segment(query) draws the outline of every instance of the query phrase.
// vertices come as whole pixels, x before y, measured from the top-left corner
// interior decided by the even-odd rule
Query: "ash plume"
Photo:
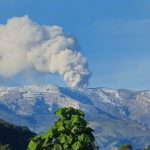
[[[38,72],[52,73],[56,73],[60,74],[70,87],[83,87],[87,85],[90,77],[90,72],[88,68],[88,64],[86,60],[79,51],[75,49],[77,43],[74,38],[69,36],[65,35],[62,28],[58,26],[52,26],[40,25],[34,22],[27,16],[21,17],[15,17],[8,19],[6,24],[0,24],[0,76],[7,77],[11,77],[19,73],[30,69],[35,70]]]

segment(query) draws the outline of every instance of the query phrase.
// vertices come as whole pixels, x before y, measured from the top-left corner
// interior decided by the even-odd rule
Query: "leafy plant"
[[[126,144],[122,145],[119,149],[120,150],[132,150],[132,146],[128,144]]]
[[[94,144],[95,139],[92,133],[93,131],[89,126],[88,128],[88,124],[84,118],[84,113],[81,111],[77,109],[71,107],[69,108],[62,108],[58,109],[55,113],[55,115],[59,117],[59,118],[54,124],[47,132],[40,136],[37,136],[31,140],[28,146],[28,150],[94,150],[96,149],[95,142]]]
[[[143,149],[146,150],[150,150],[150,143],[147,147],[148,148]]]

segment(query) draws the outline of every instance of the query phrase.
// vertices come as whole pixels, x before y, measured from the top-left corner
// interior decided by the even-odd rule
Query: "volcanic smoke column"
[[[35,70],[38,72],[53,73],[57,73],[61,75],[70,87],[83,87],[87,85],[91,74],[88,68],[88,64],[85,58],[84,59],[79,51],[80,50],[76,50],[77,44],[73,37],[67,36],[64,33],[61,27],[55,26],[48,26],[40,25],[34,22],[27,17],[29,16],[25,16],[21,17],[14,17],[8,20],[6,24],[1,24],[0,27],[0,76],[6,77],[10,77],[20,72],[25,71],[30,69]]]

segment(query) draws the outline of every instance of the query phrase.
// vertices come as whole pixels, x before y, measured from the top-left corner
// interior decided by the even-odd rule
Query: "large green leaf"
[[[70,144],[71,144],[72,140],[72,138],[67,135],[61,135],[63,136],[59,136],[58,141],[59,139],[59,142],[63,144],[63,143]]]
[[[59,132],[61,132],[65,130],[64,126],[59,126],[57,130]]]
[[[51,138],[46,138],[44,141],[43,145],[41,146],[45,148],[47,147],[50,147],[51,143],[53,139]]]
[[[82,134],[78,136],[78,140],[81,141],[86,141],[86,135],[84,134]]]
[[[53,146],[52,150],[62,150],[63,149],[61,145],[56,143],[55,145],[54,143],[54,148]]]
[[[39,141],[40,139],[41,141],[41,136],[37,136],[31,139],[31,140],[35,142]]]
[[[63,145],[63,150],[70,150],[69,145],[65,143]]]
[[[30,141],[29,145],[27,150],[40,150],[41,147],[41,143],[39,142]]]
[[[79,141],[77,141],[72,145],[72,149],[75,150],[80,150],[81,144]]]
[[[48,132],[44,133],[42,136],[43,139],[52,138],[53,137],[53,133],[52,129],[49,129]]]
[[[64,109],[65,108],[60,108],[56,111],[55,112],[54,114],[57,116],[62,116],[62,112]]]
[[[72,125],[77,124],[81,127],[86,128],[87,124],[87,122],[82,118],[77,115],[73,115],[71,119],[71,121]]]
[[[71,129],[71,133],[73,134],[77,134],[78,130],[78,128],[79,127],[75,126]]]

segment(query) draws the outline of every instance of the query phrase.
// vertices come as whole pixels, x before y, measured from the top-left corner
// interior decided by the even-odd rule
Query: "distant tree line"
[[[132,146],[129,144],[123,144],[125,145],[121,145],[119,149],[120,150],[133,150]],[[150,150],[150,145],[148,145],[143,149],[139,148],[135,150]]]

